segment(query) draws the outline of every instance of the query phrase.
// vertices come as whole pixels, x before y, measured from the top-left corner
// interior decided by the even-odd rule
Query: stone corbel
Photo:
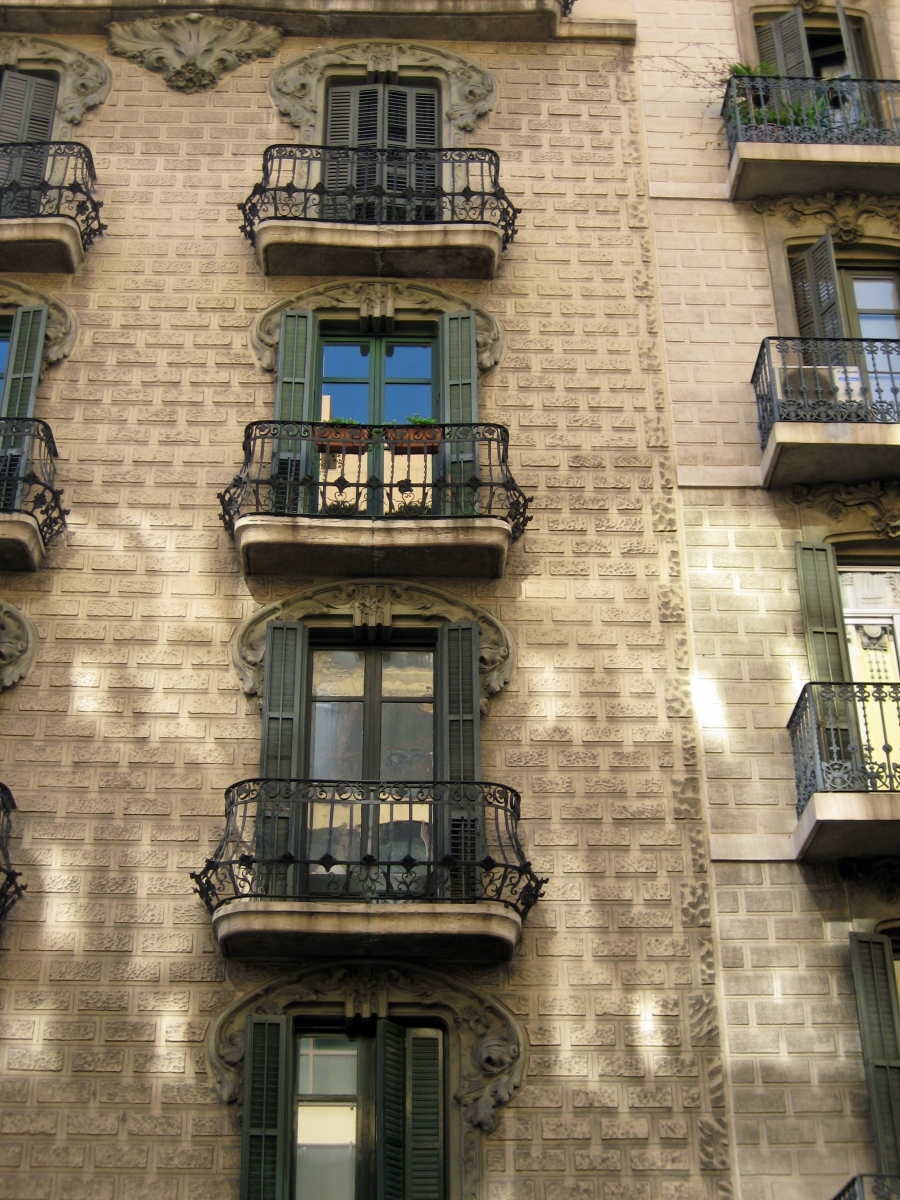
[[[17,308],[45,304],[48,309],[48,322],[45,336],[43,363],[45,367],[53,364],[68,356],[74,348],[77,337],[77,326],[74,312],[56,298],[19,282],[10,276],[0,277],[0,312],[11,313]]]
[[[291,296],[280,299],[260,314],[252,324],[250,336],[252,349],[264,370],[274,370],[276,365],[282,311],[286,309],[306,309],[310,310],[345,309],[358,312],[362,322],[378,330],[385,324],[394,321],[401,311],[415,312],[417,316],[469,310],[476,313],[476,341],[479,370],[486,372],[499,362],[504,348],[503,330],[497,319],[486,310],[470,301],[435,287],[399,281],[361,280],[318,285]]]
[[[242,65],[260,57],[269,57],[279,49],[282,34],[276,27],[234,18],[189,13],[182,16],[140,18],[126,23],[113,22],[109,27],[109,47],[112,54],[120,55],[152,72],[160,74],[169,88],[186,94],[214,89],[222,77]]]
[[[34,662],[38,641],[37,630],[31,621],[19,610],[0,598],[0,691],[6,691],[27,675]]]
[[[461,599],[422,585],[390,580],[334,583],[307,588],[261,608],[239,626],[233,643],[232,658],[246,695],[260,695],[263,679],[267,624],[272,620],[295,621],[315,615],[343,618],[355,628],[382,632],[389,630],[394,620],[401,617],[430,618],[445,621],[476,621],[479,628],[481,711],[486,714],[491,696],[499,692],[511,679],[514,663],[514,645],[508,630],[498,619],[484,610]]]
[[[111,86],[111,72],[104,62],[87,52],[52,39],[36,36],[0,35],[0,66],[22,70],[53,70],[59,77],[59,89],[57,97],[57,116],[54,131],[55,140],[67,140],[72,137],[73,127],[81,123],[87,110],[96,107],[106,100]]]

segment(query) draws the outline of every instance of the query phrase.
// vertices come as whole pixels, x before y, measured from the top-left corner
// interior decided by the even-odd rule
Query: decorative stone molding
[[[27,675],[34,662],[38,641],[37,630],[30,620],[16,608],[0,598],[0,691],[8,690]]]
[[[389,631],[395,620],[409,623],[409,618],[443,621],[477,621],[480,634],[481,712],[487,713],[490,698],[510,681],[514,664],[514,646],[509,632],[499,620],[484,610],[459,598],[422,585],[393,580],[369,580],[326,584],[304,589],[259,609],[240,625],[233,643],[232,658],[246,695],[259,695],[262,687],[267,625],[271,620],[294,621],[313,616],[343,617],[354,629],[374,634],[378,631]]]
[[[762,214],[778,214],[794,225],[799,225],[804,218],[812,217],[820,221],[831,234],[834,241],[843,245],[853,245],[865,236],[864,219],[874,217],[887,221],[894,230],[900,233],[900,198],[889,196],[870,196],[860,193],[827,193],[811,197],[785,196],[773,198],[761,197],[751,203],[754,210]]]
[[[59,89],[57,99],[57,115],[54,136],[57,140],[69,140],[72,135],[72,127],[81,123],[87,110],[97,106],[107,99],[111,85],[111,72],[105,63],[87,52],[51,39],[37,36],[0,35],[0,66],[22,70],[52,70],[59,74]]]
[[[844,882],[873,889],[880,897],[892,904],[900,897],[900,859],[893,857],[877,857],[875,858],[846,858],[839,861],[838,868],[838,876]]]
[[[282,310],[287,309],[349,309],[359,313],[360,321],[379,331],[386,325],[389,331],[396,316],[404,311],[413,312],[419,317],[424,313],[439,313],[469,310],[476,313],[476,339],[479,370],[486,372],[500,361],[504,347],[503,328],[494,316],[476,304],[435,287],[400,281],[363,280],[319,285],[279,300],[259,315],[252,324],[250,336],[251,347],[264,370],[275,370]]]
[[[900,480],[889,480],[884,482],[874,481],[870,484],[850,485],[830,484],[815,488],[808,488],[798,485],[791,490],[790,499],[796,504],[820,507],[832,520],[841,521],[854,511],[859,511],[869,530],[882,538],[895,541],[900,539]]]
[[[515,1016],[498,1001],[457,978],[451,979],[418,965],[364,961],[351,965],[318,963],[276,978],[233,1000],[212,1024],[207,1037],[207,1055],[219,1095],[224,1103],[236,1103],[242,1096],[245,1022],[249,1014],[339,1014],[347,1019],[431,1014],[444,1017],[458,1048],[455,1076],[452,1080],[454,1098],[461,1106],[463,1120],[474,1129],[492,1132],[496,1126],[495,1108],[508,1102],[521,1083],[524,1068],[523,1037]]]
[[[48,308],[48,318],[43,357],[44,367],[49,366],[68,356],[73,350],[77,337],[77,325],[74,312],[56,298],[21,283],[10,277],[0,277],[0,312],[10,314],[18,307],[45,304]]]
[[[406,69],[439,73],[447,80],[450,92],[443,97],[448,104],[445,115],[450,127],[453,145],[463,145],[465,133],[472,131],[477,120],[491,112],[497,101],[496,81],[484,68],[451,52],[415,43],[383,42],[353,42],[319,49],[291,60],[279,67],[270,78],[270,94],[277,107],[301,132],[301,141],[313,142],[317,135],[317,121],[321,91],[319,84],[327,70],[342,67],[365,68],[369,77],[394,76]]]
[[[161,75],[169,88],[184,93],[212,90],[224,75],[259,57],[269,57],[279,49],[282,34],[276,27],[239,19],[190,13],[183,16],[141,18],[127,23],[112,22],[109,27],[109,51]]]

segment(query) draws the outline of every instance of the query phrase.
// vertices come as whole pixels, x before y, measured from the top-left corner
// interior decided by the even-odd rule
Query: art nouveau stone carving
[[[28,674],[34,662],[38,641],[37,630],[29,619],[15,607],[0,598],[0,691],[6,691]]]
[[[813,217],[822,223],[835,242],[846,245],[858,242],[866,233],[863,219],[874,217],[887,221],[894,230],[900,231],[900,199],[888,196],[869,196],[862,193],[827,193],[810,197],[784,196],[775,198],[761,197],[754,201],[752,207],[759,213],[780,215],[793,225],[799,225],[805,217]]]
[[[300,141],[311,142],[317,139],[317,121],[322,90],[319,85],[327,70],[341,67],[364,68],[371,77],[396,74],[408,68],[440,74],[448,83],[446,116],[454,145],[464,145],[464,135],[474,129],[476,121],[490,112],[496,103],[496,85],[494,79],[484,68],[453,53],[414,43],[372,42],[354,42],[319,49],[291,60],[278,68],[270,79],[270,93],[279,110],[300,130]]]
[[[7,275],[0,278],[0,312],[11,313],[18,307],[46,304],[48,308],[48,323],[45,338],[43,361],[45,367],[61,360],[72,352],[77,338],[77,325],[74,312],[56,298],[19,282]]]
[[[262,367],[267,370],[275,370],[282,310],[295,308],[315,310],[328,309],[349,309],[359,313],[361,318],[378,326],[393,321],[399,313],[414,311],[419,318],[423,313],[457,312],[468,308],[476,313],[476,338],[479,370],[485,372],[498,363],[503,353],[504,339],[502,327],[494,316],[476,304],[435,287],[400,281],[361,280],[319,285],[279,300],[256,318],[251,328],[251,346]]]
[[[54,137],[58,140],[68,140],[72,135],[72,127],[80,124],[86,112],[104,102],[110,91],[112,77],[109,69],[101,60],[82,50],[52,39],[36,36],[0,35],[0,66],[22,70],[53,70],[60,76]]]
[[[126,23],[113,22],[109,27],[109,45],[112,53],[123,56],[151,71],[160,74],[171,89],[186,93],[213,89],[222,77],[258,57],[268,57],[275,53],[281,43],[281,31],[275,27],[244,20],[189,13],[183,16],[142,18]]]
[[[900,481],[890,480],[884,482],[874,481],[870,484],[850,485],[833,484],[815,488],[797,486],[790,491],[790,498],[795,504],[820,507],[832,520],[840,521],[855,511],[861,518],[864,525],[879,537],[891,540],[900,540]]]
[[[394,620],[433,618],[446,621],[478,621],[480,635],[481,710],[486,714],[491,696],[499,692],[510,680],[514,663],[513,643],[508,631],[496,617],[462,599],[422,585],[390,580],[334,583],[305,589],[259,609],[238,628],[232,651],[233,662],[247,695],[259,695],[262,685],[267,624],[273,620],[295,621],[314,615],[342,616],[357,629],[389,630]]]

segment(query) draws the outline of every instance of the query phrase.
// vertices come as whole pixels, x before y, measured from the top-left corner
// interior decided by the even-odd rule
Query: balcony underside
[[[441,577],[501,578],[512,538],[508,522],[490,517],[435,519],[346,519],[248,515],[235,521],[235,544],[244,574],[256,576],[279,575]]]
[[[270,220],[262,221],[255,233],[257,260],[265,275],[457,278],[491,279],[496,275],[502,249],[502,233],[496,226],[484,223],[385,224],[379,225],[332,223],[316,220]]]
[[[900,425],[888,423],[822,422],[801,422],[779,421],[772,427],[761,464],[762,485],[769,488],[783,488],[795,485],[818,485],[828,483],[857,483],[896,477],[900,469]]]
[[[862,858],[900,855],[900,792],[869,793],[865,792],[815,792],[810,798],[797,823],[792,838],[795,859],[810,862],[837,862],[844,858]]]
[[[43,561],[45,550],[37,520],[27,513],[0,513],[0,571],[35,571]]]
[[[84,253],[80,231],[75,221],[67,217],[11,218],[2,217],[0,221],[0,272],[74,273],[84,260]]]
[[[237,899],[217,909],[212,918],[213,932],[222,951],[227,955],[270,959],[298,956],[439,958],[449,960],[505,961],[512,957],[521,931],[521,920],[517,913],[500,903],[483,901],[467,904],[400,902],[371,903],[349,902],[313,902]]]
[[[813,195],[830,191],[839,192],[843,190],[880,194],[892,194],[900,190],[900,146],[770,143],[741,141],[736,144],[729,168],[727,183],[728,195],[731,200],[750,200],[761,196],[796,195]]]

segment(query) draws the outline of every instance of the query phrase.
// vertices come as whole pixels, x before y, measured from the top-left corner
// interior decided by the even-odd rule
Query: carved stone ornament
[[[864,218],[873,217],[887,221],[894,230],[900,233],[900,198],[889,196],[871,196],[861,193],[826,193],[811,197],[787,196],[773,198],[761,197],[753,202],[752,207],[759,213],[780,215],[794,225],[799,225],[804,218],[812,217],[820,221],[836,243],[845,245],[857,243],[866,233],[863,223]]]
[[[412,618],[445,621],[476,621],[480,629],[480,656],[481,711],[486,714],[491,696],[499,692],[510,680],[514,664],[513,641],[507,629],[496,617],[462,599],[423,585],[383,579],[334,583],[307,588],[261,608],[239,626],[233,643],[232,658],[246,695],[258,695],[262,689],[267,625],[272,620],[295,621],[314,616],[343,617],[356,630],[371,636],[377,632],[388,633],[395,621]]]
[[[319,49],[290,60],[275,71],[270,80],[270,93],[278,109],[299,129],[301,142],[316,141],[321,81],[326,72],[342,68],[365,69],[369,77],[395,76],[405,70],[432,72],[442,75],[448,82],[449,92],[443,97],[448,104],[445,114],[450,127],[453,146],[464,145],[464,135],[474,129],[477,120],[491,112],[497,101],[496,81],[484,68],[451,52],[415,43],[383,42],[354,42]]]
[[[58,140],[68,140],[72,135],[72,127],[81,123],[87,110],[96,107],[106,100],[111,86],[111,72],[104,62],[85,51],[48,38],[33,36],[0,35],[0,67],[22,70],[53,70],[59,75],[59,89],[56,102],[57,116],[53,136]]]
[[[77,326],[74,312],[56,298],[18,282],[10,277],[0,277],[0,312],[11,315],[18,307],[45,304],[48,308],[48,321],[44,344],[43,363],[45,367],[53,364],[68,356],[73,350],[77,337]]]
[[[870,530],[880,537],[891,540],[900,540],[900,481],[890,480],[885,482],[875,481],[869,484],[851,485],[833,484],[815,488],[807,488],[799,485],[790,490],[790,499],[796,504],[820,507],[830,518],[839,521],[855,511],[861,511],[861,515],[867,519]]]
[[[233,1104],[242,1097],[245,1019],[251,1014],[328,1015],[347,1019],[419,1015],[442,1017],[458,1046],[456,1069],[451,1080],[455,1100],[461,1105],[463,1120],[472,1128],[490,1132],[496,1127],[495,1107],[508,1102],[520,1085],[524,1069],[523,1038],[516,1018],[502,1003],[455,977],[451,979],[418,965],[365,961],[352,964],[310,965],[267,982],[232,1001],[214,1021],[207,1036],[208,1061],[221,1100]]]
[[[894,903],[900,896],[900,860],[896,857],[876,857],[874,858],[847,858],[840,860],[838,867],[839,878],[845,882],[871,888],[882,898],[890,903]]]
[[[0,691],[6,691],[28,674],[34,662],[38,641],[37,630],[30,620],[15,607],[0,598]]]
[[[161,75],[168,87],[176,91],[191,93],[213,89],[224,75],[259,57],[269,57],[279,49],[282,34],[278,28],[240,19],[189,13],[185,15],[143,18],[125,23],[112,22],[109,27],[109,43],[110,51]]]
[[[400,281],[362,280],[319,285],[277,301],[256,318],[251,328],[251,346],[262,367],[271,371],[276,367],[281,317],[283,309],[348,309],[358,312],[362,326],[374,332],[390,332],[396,316],[404,312],[415,312],[417,319],[429,312],[434,314],[470,310],[476,313],[476,344],[479,370],[486,372],[500,361],[505,346],[502,326],[493,315],[471,301],[431,286]]]

